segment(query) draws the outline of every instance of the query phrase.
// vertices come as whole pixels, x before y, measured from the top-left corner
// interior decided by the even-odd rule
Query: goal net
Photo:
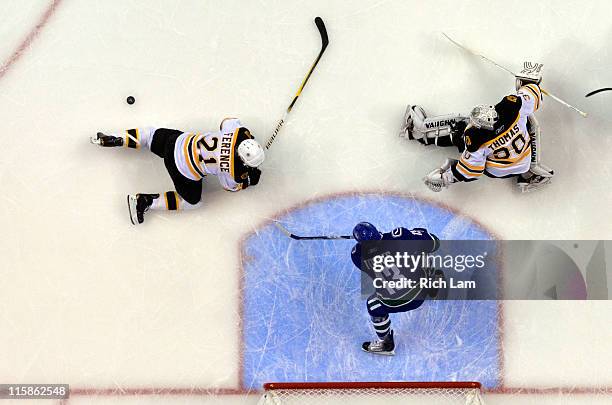
[[[264,393],[258,404],[263,405],[386,405],[408,405],[412,404],[427,405],[484,405],[480,393],[481,384],[477,382],[346,382],[342,383],[323,382],[319,383],[270,383],[264,384]]]

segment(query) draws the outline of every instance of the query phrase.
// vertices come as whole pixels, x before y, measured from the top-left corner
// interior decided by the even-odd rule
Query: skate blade
[[[127,201],[130,218],[131,223],[134,225],[138,225],[137,214],[137,207],[136,209],[137,202],[137,198],[134,196],[128,195],[127,197]]]
[[[362,351],[373,354],[378,355],[390,356],[394,356],[395,355],[395,351],[393,349],[392,351],[378,352],[369,351],[363,348],[362,347]]]

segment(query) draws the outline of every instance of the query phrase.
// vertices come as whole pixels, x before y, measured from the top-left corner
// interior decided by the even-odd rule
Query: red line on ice
[[[241,389],[224,388],[187,387],[184,388],[162,387],[133,387],[119,388],[113,387],[111,388],[71,388],[70,393],[71,396],[184,396],[231,395],[246,395],[249,393]],[[252,394],[259,394],[259,392],[255,392]]]
[[[36,39],[51,17],[55,12],[58,6],[61,4],[62,0],[53,0],[35,26],[6,61],[0,67],[0,81],[10,69],[21,57]]]

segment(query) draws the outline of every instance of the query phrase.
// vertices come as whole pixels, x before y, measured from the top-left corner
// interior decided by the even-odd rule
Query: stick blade
[[[585,97],[589,97],[593,95],[597,94],[601,92],[608,91],[612,91],[612,88],[600,88],[602,89],[595,90],[585,95]]]
[[[284,234],[289,237],[293,239],[296,239],[294,235],[290,232],[277,221],[274,221],[274,225]]]
[[[322,18],[317,16],[314,21],[320,33],[322,42],[322,48],[325,49],[329,43],[329,41],[327,31],[324,23],[322,19]]]

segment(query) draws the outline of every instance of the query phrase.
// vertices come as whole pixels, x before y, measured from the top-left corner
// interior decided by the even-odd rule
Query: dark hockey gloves
[[[248,186],[253,186],[258,184],[260,177],[262,172],[258,168],[250,167],[248,169]]]

